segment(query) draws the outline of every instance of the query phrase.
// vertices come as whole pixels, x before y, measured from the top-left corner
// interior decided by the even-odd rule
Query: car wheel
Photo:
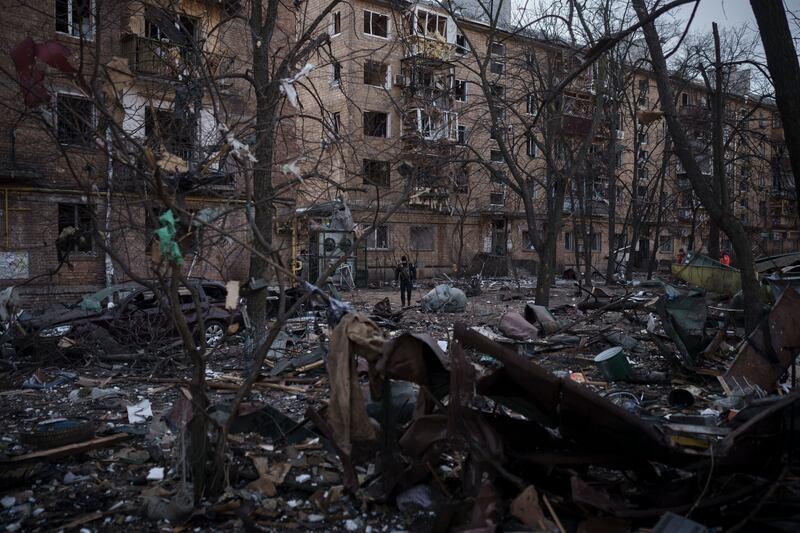
[[[217,321],[207,321],[205,324],[205,329],[204,333],[205,335],[206,345],[212,347],[216,346],[221,343],[225,335],[225,329],[222,323]]]

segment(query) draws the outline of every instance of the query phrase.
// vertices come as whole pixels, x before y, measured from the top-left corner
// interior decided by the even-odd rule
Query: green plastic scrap
[[[178,265],[183,265],[183,255],[177,242],[175,242],[176,230],[176,222],[171,210],[168,210],[159,217],[160,228],[155,231],[155,235],[159,238],[161,256],[166,258],[170,261]]]

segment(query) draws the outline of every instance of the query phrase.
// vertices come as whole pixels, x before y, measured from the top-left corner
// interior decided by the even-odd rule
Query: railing
[[[405,42],[407,50],[407,57],[420,58],[445,63],[450,62],[455,49],[455,45],[439,39],[429,38],[422,35],[410,35],[405,38]]]
[[[131,69],[134,73],[169,79],[175,79],[184,74],[191,63],[189,59],[195,51],[175,43],[130,34],[123,37],[121,44],[122,56],[127,58]],[[217,53],[203,52],[197,57],[203,61],[200,67],[205,75],[216,76],[223,74],[234,59]]]

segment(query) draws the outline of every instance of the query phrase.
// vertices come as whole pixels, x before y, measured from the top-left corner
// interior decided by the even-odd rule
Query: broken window
[[[365,10],[364,13],[364,26],[363,30],[365,34],[386,38],[388,35],[388,16]]]
[[[492,149],[491,151],[490,149],[490,158],[491,162],[496,163],[500,163],[504,162],[503,154],[502,154],[501,150],[497,149],[499,150]]]
[[[57,32],[64,33],[76,37],[81,37],[85,39],[92,39],[93,35],[92,14],[94,1],[90,0],[56,0],[55,12],[56,28]]]
[[[456,172],[454,178],[454,192],[461,194],[468,193],[469,187],[469,176],[467,167],[460,167]]]
[[[503,63],[496,61],[492,61],[490,64],[490,72],[493,74],[500,75],[504,74],[504,63]]]
[[[530,230],[523,230],[522,235],[523,246],[525,250],[535,250],[535,246],[531,238]]]
[[[82,252],[87,253],[93,251],[92,227],[92,211],[89,205],[82,204],[58,204],[58,230],[60,246],[66,246],[60,250],[63,252]]]
[[[666,236],[660,236],[659,239],[659,250],[663,252],[673,252],[673,241],[672,237]]]
[[[364,65],[364,84],[369,85],[382,87],[387,84],[387,78],[388,68],[386,64],[375,61],[367,60]]]
[[[333,14],[333,22],[332,35],[337,35],[342,32],[341,31],[341,12],[338,11]]]
[[[490,205],[497,206],[505,206],[505,196],[504,192],[491,192],[489,200]]]
[[[341,65],[338,61],[334,60],[331,66],[332,70],[332,84],[337,85],[341,82]]]
[[[490,44],[490,53],[493,55],[503,56],[505,52],[505,44],[493,41]]]
[[[443,37],[446,41],[447,33],[447,18],[446,16],[422,10],[419,10],[417,14],[417,34],[432,38]]]
[[[468,46],[467,41],[465,35],[459,32],[456,36],[456,52],[463,55],[468,52]]]
[[[209,302],[216,303],[225,302],[227,295],[227,291],[225,287],[220,285],[212,284],[203,285],[203,289]]]
[[[388,225],[378,225],[373,231],[368,234],[366,246],[369,249],[379,249],[377,250],[389,249],[389,230]]]
[[[454,97],[456,101],[465,102],[467,101],[467,82],[464,80],[454,79],[453,89]]]
[[[501,85],[493,84],[490,87],[490,92],[491,96],[495,98],[502,99],[505,95],[505,87]]]
[[[187,15],[181,14],[176,15],[156,6],[149,5],[145,7],[145,33],[146,37],[163,42],[168,41],[184,45],[188,45],[196,40],[199,26],[199,19]]]
[[[60,143],[72,145],[87,145],[91,143],[94,127],[94,108],[91,100],[82,97],[63,94],[57,94],[57,136]]]
[[[430,251],[434,250],[434,232],[432,226],[412,226],[410,229],[410,249],[417,251]]]
[[[363,162],[363,180],[365,184],[384,187],[388,187],[390,183],[390,166],[388,161],[364,159]]]
[[[363,119],[364,135],[368,136],[388,138],[388,121],[389,123],[388,113],[380,112],[369,111],[364,112]]]
[[[192,158],[194,136],[184,121],[177,119],[172,111],[147,107],[145,111],[145,135],[148,145],[158,151],[163,147],[166,151],[184,159],[188,161]]]
[[[502,219],[494,219],[491,224],[491,247],[492,245],[491,254],[502,256],[506,254],[507,247],[506,242],[506,221]]]
[[[466,144],[467,134],[467,127],[463,125],[459,125],[457,129],[457,136],[456,140],[459,145],[464,145]]]

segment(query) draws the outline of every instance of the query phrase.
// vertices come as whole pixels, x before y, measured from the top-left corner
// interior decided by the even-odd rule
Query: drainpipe
[[[111,245],[112,200],[114,171],[113,167],[112,138],[110,127],[106,127],[107,177],[106,210],[105,216],[104,231],[104,242],[106,250],[105,257],[105,285],[108,287],[114,284],[114,267],[111,256],[109,252]]]

